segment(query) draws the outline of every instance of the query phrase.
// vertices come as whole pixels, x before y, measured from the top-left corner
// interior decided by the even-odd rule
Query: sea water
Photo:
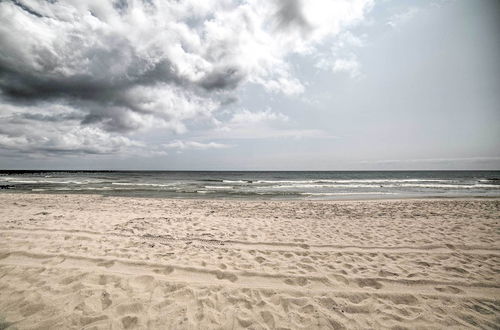
[[[180,198],[211,198],[218,199],[233,198],[256,199],[348,199],[450,197],[500,197],[500,171],[0,171],[0,192],[37,193],[83,193],[120,196]]]

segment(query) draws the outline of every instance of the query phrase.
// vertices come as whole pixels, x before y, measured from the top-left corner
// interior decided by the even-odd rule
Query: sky
[[[0,169],[271,170],[323,170],[500,169],[500,0],[237,0],[115,0],[2,0],[0,7]]]

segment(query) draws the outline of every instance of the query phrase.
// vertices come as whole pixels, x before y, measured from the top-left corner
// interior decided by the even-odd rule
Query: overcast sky
[[[444,169],[500,169],[500,0],[335,0],[203,0],[109,0],[2,0],[0,6],[0,169],[100,169],[273,170]]]

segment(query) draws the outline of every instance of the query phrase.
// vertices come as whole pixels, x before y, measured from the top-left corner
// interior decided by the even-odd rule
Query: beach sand
[[[155,199],[85,195],[6,194],[0,196],[0,329],[23,329],[324,329],[484,328],[499,329],[500,323],[500,199],[328,201],[247,201]]]

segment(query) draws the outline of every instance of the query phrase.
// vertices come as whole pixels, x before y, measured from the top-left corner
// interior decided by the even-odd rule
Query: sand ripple
[[[0,328],[35,329],[280,329],[468,328],[497,328],[500,323],[500,200],[414,200],[318,202],[300,201],[289,202],[169,200],[108,197],[81,195],[38,195],[0,194],[0,314]]]

